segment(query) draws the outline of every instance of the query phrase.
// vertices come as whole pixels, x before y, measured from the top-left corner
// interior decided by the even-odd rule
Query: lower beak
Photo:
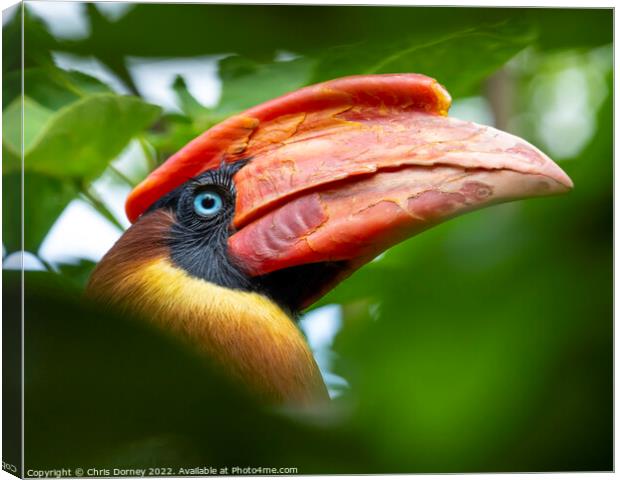
[[[387,248],[449,218],[485,206],[518,199],[562,193],[572,189],[572,181],[556,164],[537,148],[519,138],[492,128],[432,113],[375,107],[371,109],[350,109],[343,112],[331,112],[322,118],[312,120],[321,127],[301,130],[299,124],[295,126],[296,134],[272,149],[266,148],[236,175],[237,205],[234,226],[237,230],[229,239],[230,252],[250,275],[259,276],[290,267],[319,262],[347,262],[346,271],[322,290],[318,295]],[[279,131],[292,127],[281,121]]]

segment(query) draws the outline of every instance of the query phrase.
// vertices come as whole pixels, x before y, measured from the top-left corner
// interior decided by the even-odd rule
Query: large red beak
[[[128,217],[133,221],[158,198],[193,176],[226,161],[252,158],[236,175],[237,201],[234,222],[235,233],[229,239],[230,253],[250,275],[259,276],[290,267],[319,262],[344,262],[348,266],[301,305],[307,305],[351,272],[387,248],[448,218],[483,206],[515,199],[566,192],[573,186],[570,178],[543,153],[522,139],[489,127],[446,117],[451,100],[446,90],[433,79],[417,74],[397,74],[347,77],[308,87],[255,107],[214,127],[173,156],[132,192],[127,204]]]

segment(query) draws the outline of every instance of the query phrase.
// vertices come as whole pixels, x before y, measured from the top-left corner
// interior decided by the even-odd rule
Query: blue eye
[[[198,194],[194,199],[194,210],[199,216],[209,217],[219,213],[223,207],[223,201],[221,195],[214,191],[205,191]]]

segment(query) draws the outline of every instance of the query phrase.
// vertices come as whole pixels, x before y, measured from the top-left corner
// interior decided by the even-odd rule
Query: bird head
[[[194,303],[198,285],[210,285],[212,298],[195,300],[211,304],[201,316],[225,307],[239,316],[240,297],[229,297],[230,291],[240,295],[254,295],[252,302],[266,301],[287,312],[300,312],[385,249],[451,217],[486,206],[515,199],[567,192],[573,185],[568,176],[546,155],[527,142],[503,131],[446,116],[451,102],[448,92],[432,78],[416,74],[394,74],[345,77],[304,88],[240,113],[206,131],[152,172],[130,195],[125,206],[128,217],[134,224],[99,266],[89,288],[113,291],[135,302],[151,302],[128,279],[136,272],[137,261],[165,257],[167,267],[176,273],[148,294],[161,297],[153,313],[166,311],[162,304]],[[220,348],[233,348],[235,329]],[[272,344],[280,341],[272,336],[259,337]],[[193,285],[191,294],[180,283]],[[161,264],[152,276],[161,277]],[[211,345],[218,334],[209,332]],[[267,307],[262,317],[272,315]]]
[[[499,202],[567,191],[573,185],[567,175],[541,151],[519,138],[493,128],[446,117],[451,100],[446,90],[432,78],[414,74],[358,76],[343,78],[308,87],[255,107],[214,127],[179,151],[135,189],[127,201],[127,215],[134,222],[145,212],[167,207],[176,214],[171,252],[174,260],[191,274],[229,287],[255,285],[295,312],[307,306],[356,269],[392,245],[446,219],[471,210]]]

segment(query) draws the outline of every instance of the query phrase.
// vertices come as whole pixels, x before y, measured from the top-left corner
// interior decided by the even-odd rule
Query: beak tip
[[[543,174],[552,180],[556,183],[558,187],[554,193],[566,193],[574,188],[574,184],[572,180],[564,171],[564,170],[551,160],[546,163]]]
[[[564,179],[563,177],[564,182],[563,180],[562,184],[566,187],[568,191],[572,190],[574,187],[574,183],[570,177],[565,173],[562,171]]]

